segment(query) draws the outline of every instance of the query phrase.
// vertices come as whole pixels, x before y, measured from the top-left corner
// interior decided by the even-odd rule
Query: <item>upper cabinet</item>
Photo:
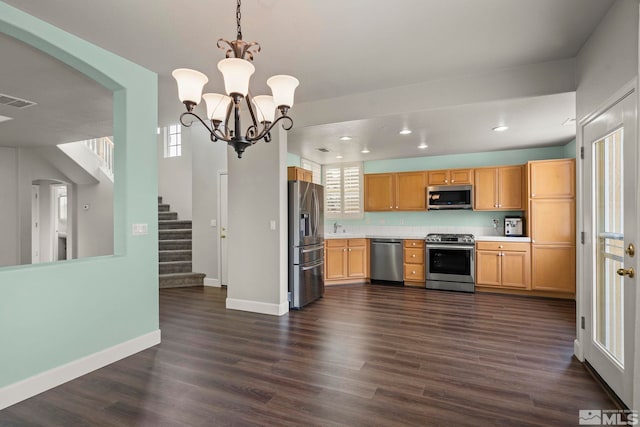
[[[496,211],[499,210],[525,210],[524,196],[525,182],[524,166],[519,165],[517,166],[511,166],[475,169],[474,174],[474,210],[481,210]]]
[[[450,170],[440,170],[428,171],[428,186],[439,185],[454,185],[473,184],[473,169],[452,169]]]
[[[396,210],[405,211],[418,211],[426,209],[426,196],[425,192],[426,184],[426,172],[418,172],[389,173],[377,174],[366,174],[364,178],[364,211],[392,211]]]
[[[564,198],[571,198],[575,197],[575,161],[572,159],[561,159],[559,160],[550,160],[546,161],[530,162],[529,167],[530,181],[530,198],[535,199]]]
[[[292,166],[287,168],[288,176],[288,181],[296,181],[294,180],[300,181],[313,182],[313,175],[312,171],[298,167]]]

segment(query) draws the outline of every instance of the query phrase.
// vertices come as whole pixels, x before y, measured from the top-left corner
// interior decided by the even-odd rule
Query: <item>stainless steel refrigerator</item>
[[[289,307],[299,309],[324,295],[324,218],[323,214],[324,198],[324,193],[321,185],[300,181],[288,181],[288,188],[289,279]]]

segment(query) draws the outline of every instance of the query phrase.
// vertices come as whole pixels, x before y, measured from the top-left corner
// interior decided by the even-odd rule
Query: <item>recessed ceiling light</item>
[[[365,149],[361,150],[361,153],[366,154],[370,153],[370,149],[369,151],[367,148],[363,148]]]
[[[508,126],[502,125],[495,127],[491,130],[498,132],[502,132],[505,131],[509,129]]]
[[[418,148],[420,149],[424,149],[428,148],[428,145],[423,143],[419,145]]]
[[[413,132],[409,129],[404,129],[400,131],[399,134],[404,135],[408,135],[412,133]]]
[[[344,157],[342,155],[338,155],[337,154],[336,159],[341,159]]]
[[[348,141],[352,140],[352,137],[348,136],[345,135],[345,136],[340,137],[339,139],[342,141]]]
[[[7,120],[12,120],[12,118],[10,117],[0,115],[0,122],[9,121]]]

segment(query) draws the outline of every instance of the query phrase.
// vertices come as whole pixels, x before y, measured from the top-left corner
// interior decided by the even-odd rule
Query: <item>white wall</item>
[[[269,143],[260,142],[248,149],[242,159],[238,159],[233,151],[228,150],[229,194],[229,244],[227,308],[279,315],[288,312],[287,291],[287,234],[286,211],[287,188],[286,183],[286,132],[280,130],[272,132],[273,140]],[[270,230],[270,221],[275,221],[277,230]]]
[[[100,182],[92,185],[75,185],[76,224],[75,233],[76,254],[78,258],[113,254],[114,226],[114,203],[113,184],[103,172],[99,170]],[[89,205],[89,209],[85,210],[83,205]],[[69,209],[73,208],[70,203]]]
[[[227,170],[227,151],[231,149],[223,142],[211,142],[208,133],[203,128],[197,127],[187,134],[183,135],[183,142],[189,144],[192,151],[192,182],[193,258],[193,271],[206,274],[206,279],[212,284],[218,284],[220,279],[219,264],[219,238],[220,232],[219,225],[211,226],[212,219],[218,222],[218,195],[219,191],[218,172]]]
[[[617,0],[578,54],[576,64],[576,83],[577,87],[576,100],[576,108],[578,120],[593,111],[609,97],[638,74],[638,0]]]
[[[189,142],[191,133],[194,132],[205,132],[200,126],[194,124],[194,128],[189,128],[181,127],[182,135],[182,155],[178,157],[164,158],[164,137],[162,133],[158,136],[158,195],[163,197],[163,202],[171,205],[171,211],[178,212],[178,219],[188,220],[192,219],[192,148]]]
[[[0,147],[0,234],[1,238],[0,249],[0,266],[4,266],[17,265],[19,253],[18,214],[17,204],[18,196],[17,192],[18,184],[18,172],[17,149],[9,147]]]

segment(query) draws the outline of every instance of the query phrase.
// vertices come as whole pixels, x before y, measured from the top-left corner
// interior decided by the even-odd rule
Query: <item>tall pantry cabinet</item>
[[[528,188],[529,198],[528,225],[532,251],[532,273],[531,290],[575,294],[576,246],[575,180],[575,159],[561,159],[556,160],[532,161],[528,163]]]

